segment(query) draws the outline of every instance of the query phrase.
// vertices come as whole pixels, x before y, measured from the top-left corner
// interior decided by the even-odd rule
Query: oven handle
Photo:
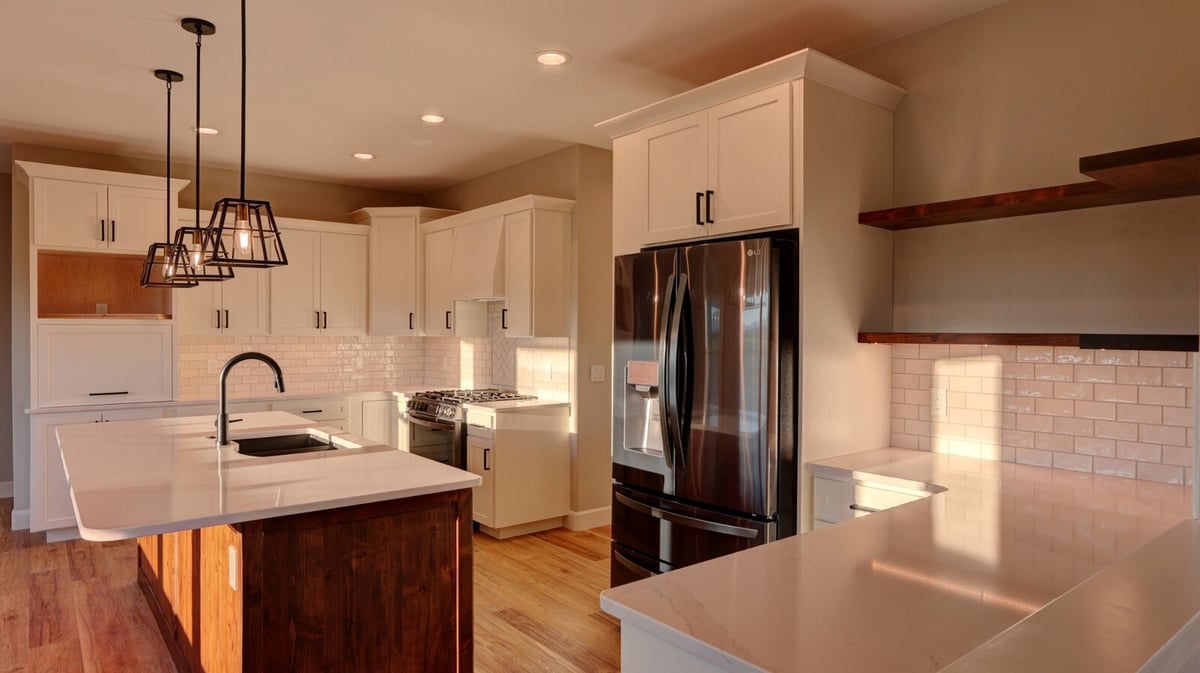
[[[406,419],[410,422],[435,431],[448,432],[454,430],[454,423],[449,424],[441,422],[427,420],[416,416],[410,413],[406,413]]]
[[[619,502],[636,511],[649,516],[680,525],[710,532],[752,539],[759,537],[759,531],[753,529],[714,522],[665,510],[636,501],[618,492],[614,492],[614,496]]]

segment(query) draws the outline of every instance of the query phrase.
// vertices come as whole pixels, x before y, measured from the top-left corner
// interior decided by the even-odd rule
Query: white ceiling
[[[578,142],[608,148],[609,140],[594,123],[807,46],[837,57],[998,4],[1003,0],[343,0],[248,0],[248,170],[423,194]],[[216,23],[217,33],[203,41],[203,124],[223,130],[203,142],[204,164],[236,168],[238,153],[240,9],[237,0],[3,0],[0,4],[0,143],[25,142],[161,159],[165,152],[165,84],[151,75],[155,67],[179,70],[188,79],[175,87],[173,137],[177,160],[191,162],[194,106],[194,39],[179,26],[180,18],[196,16]],[[552,48],[568,51],[573,60],[554,71],[533,61],[535,51]],[[435,111],[449,118],[440,128],[420,124],[418,115]],[[349,156],[357,151],[375,152],[377,159],[364,163]]]

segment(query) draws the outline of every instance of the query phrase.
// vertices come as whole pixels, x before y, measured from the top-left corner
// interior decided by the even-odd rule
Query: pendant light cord
[[[195,191],[194,195],[195,227],[200,228],[201,178],[200,153],[201,143],[201,134],[200,130],[201,116],[201,56],[202,26],[197,22],[196,29],[196,74],[195,135]]]
[[[245,202],[245,180],[246,162],[245,158],[246,148],[246,46],[247,42],[246,35],[246,0],[241,0],[241,21],[242,25],[241,46],[241,144],[240,167],[240,199]]]
[[[166,133],[167,137],[166,148],[166,211],[167,215],[165,219],[166,227],[166,237],[164,240],[169,244],[171,241],[171,222],[170,220],[171,210],[170,204],[171,194],[171,99],[172,83],[171,76],[168,75],[166,80],[167,96],[167,122]]]

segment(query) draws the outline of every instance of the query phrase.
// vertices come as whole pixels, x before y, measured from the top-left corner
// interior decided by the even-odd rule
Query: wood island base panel
[[[138,578],[179,670],[193,673],[371,671],[414,673],[469,673],[473,670],[472,601],[472,513],[470,488],[428,495],[138,538]]]

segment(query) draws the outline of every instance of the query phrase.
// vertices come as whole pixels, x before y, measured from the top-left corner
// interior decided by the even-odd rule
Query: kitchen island
[[[622,620],[622,672],[635,673],[666,670],[763,672],[852,671],[856,673],[995,672],[1001,671],[1118,673],[1193,670],[1200,658],[1200,523],[1191,520],[1191,490],[1185,487],[899,449],[881,449],[811,464],[814,474],[936,494],[900,506],[603,592],[602,609]]]
[[[57,432],[81,534],[90,541],[138,538],[138,577],[180,670],[197,672],[366,670],[471,672],[472,666],[471,488],[481,481],[472,474],[384,446],[372,446],[348,436],[334,436],[338,450],[263,457],[241,455],[235,446],[215,447],[212,416],[62,426]],[[268,435],[335,432],[285,412],[245,413],[231,431],[232,440]]]

